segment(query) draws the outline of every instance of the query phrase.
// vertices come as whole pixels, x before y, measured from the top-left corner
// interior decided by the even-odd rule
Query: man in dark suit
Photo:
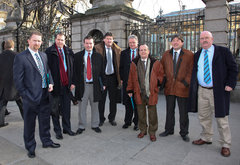
[[[230,101],[230,92],[235,88],[236,84],[238,71],[237,66],[232,54],[229,49],[221,46],[213,45],[213,37],[210,31],[203,31],[200,36],[200,43],[202,48],[195,54],[194,58],[194,62],[191,81],[190,87],[189,100],[189,112],[198,112],[199,121],[202,127],[202,131],[200,135],[200,139],[191,142],[195,145],[211,144],[212,142],[213,129],[212,126],[212,117],[214,114],[216,119],[220,138],[220,142],[222,146],[221,151],[222,156],[226,157],[230,156],[231,134],[228,120]]]
[[[22,100],[17,91],[14,85],[13,78],[13,63],[16,53],[12,50],[14,50],[14,44],[13,40],[6,40],[4,46],[5,50],[0,55],[0,74],[1,72],[0,81],[0,127],[3,127],[9,124],[4,122],[5,115],[6,113],[5,112],[8,100],[9,101],[16,101],[16,102],[18,106],[22,117],[23,117],[23,113]]]
[[[133,59],[135,59],[138,55],[138,40],[137,36],[133,35],[128,36],[128,40],[129,48],[128,48],[121,52],[120,61],[120,72],[121,82],[123,86],[123,103],[125,106],[125,115],[124,122],[126,123],[121,127],[125,129],[127,128],[131,125],[132,121],[134,124],[134,130],[138,131],[138,116],[137,111],[136,104],[133,98],[134,98],[134,95],[131,99],[128,95],[126,91],[128,79],[129,75],[130,65]],[[133,115],[134,113],[134,117],[133,119]]]
[[[24,139],[25,147],[28,151],[28,158],[34,158],[35,154],[36,142],[34,137],[35,131],[35,126],[36,118],[38,115],[39,126],[39,130],[40,138],[42,143],[42,147],[45,148],[51,147],[52,148],[56,148],[60,147],[60,144],[55,143],[51,140],[50,129],[50,111],[49,94],[53,89],[53,83],[51,75],[47,63],[47,57],[45,53],[38,51],[42,43],[42,35],[39,31],[35,31],[30,34],[28,41],[29,47],[24,51],[16,55],[13,66],[13,76],[16,88],[23,99],[24,119]]]
[[[180,134],[183,140],[187,142],[190,140],[188,136],[189,121],[187,107],[187,101],[189,93],[189,86],[191,78],[193,63],[193,53],[190,51],[183,48],[184,41],[181,35],[174,35],[171,41],[172,49],[166,51],[163,55],[161,61],[164,69],[164,73],[166,77],[166,81],[164,91],[166,98],[166,114],[165,131],[159,134],[163,137],[174,134],[175,116],[175,106],[177,100],[179,111],[179,116]]]
[[[60,117],[60,111],[62,116],[62,121],[63,133],[72,136],[76,135],[75,134],[71,129],[71,124],[70,120],[71,112],[71,94],[70,87],[72,83],[73,67],[73,51],[65,45],[65,37],[63,33],[58,33],[55,37],[55,42],[51,47],[47,48],[46,52],[48,60],[48,64],[53,78],[54,85],[53,90],[51,93],[52,114],[52,118],[55,134],[56,132],[56,138],[59,139],[63,139],[62,132],[59,119]]]
[[[86,113],[88,102],[90,102],[91,110],[91,126],[94,131],[101,134],[101,130],[99,127],[99,115],[98,104],[101,99],[102,94],[101,93],[103,86],[100,86],[104,83],[103,72],[103,63],[102,56],[93,49],[94,45],[94,39],[90,36],[86,36],[84,39],[84,50],[75,54],[74,59],[74,72],[72,90],[76,85],[75,94],[78,101],[79,99],[79,122],[78,127],[77,134],[81,134],[85,130],[87,122],[86,119],[87,118]]]
[[[103,57],[103,62],[104,72],[106,79],[106,89],[103,91],[102,98],[99,103],[100,126],[102,126],[105,120],[104,114],[105,110],[105,105],[107,93],[108,91],[110,103],[109,104],[110,112],[108,116],[109,121],[112,126],[116,126],[117,124],[115,120],[116,113],[117,109],[117,95],[118,90],[121,86],[120,76],[119,71],[120,60],[121,48],[113,42],[113,36],[111,32],[107,32],[104,37],[103,42],[95,46],[96,51],[102,55]]]

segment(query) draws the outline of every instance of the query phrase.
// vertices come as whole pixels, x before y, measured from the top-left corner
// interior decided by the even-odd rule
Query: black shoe
[[[93,130],[97,133],[101,133],[102,132],[100,128],[98,127],[94,128],[91,129]]]
[[[52,143],[48,145],[44,145],[43,143],[42,147],[45,148],[59,148],[60,146],[60,144],[52,142]]]
[[[135,125],[133,129],[133,130],[138,131],[139,129],[137,125]]]
[[[36,156],[34,151],[32,152],[29,151],[27,155],[28,155],[29,158],[35,158],[35,156]]]
[[[11,112],[9,112],[6,108],[5,112],[5,116],[9,115]]]
[[[0,128],[4,127],[10,124],[6,123],[2,124],[4,125],[0,125]]]
[[[130,125],[125,123],[122,127],[123,129],[127,129]]]
[[[183,141],[188,142],[190,141],[190,139],[188,135],[184,135],[186,136],[182,136]]]
[[[105,122],[100,122],[99,125],[100,128],[104,123]]]
[[[69,130],[70,131],[63,130],[63,131],[64,134],[68,134],[70,136],[75,136],[76,135],[73,131]]]
[[[169,135],[173,135],[173,132],[169,132],[165,131],[161,133],[160,132],[159,136],[164,137],[168,136]]]
[[[114,121],[109,121],[109,122],[112,126],[116,126],[118,124]]]
[[[60,140],[64,138],[63,137],[62,134],[56,134],[56,139]]]
[[[84,129],[79,128],[76,132],[76,134],[80,134],[84,131],[86,130]]]

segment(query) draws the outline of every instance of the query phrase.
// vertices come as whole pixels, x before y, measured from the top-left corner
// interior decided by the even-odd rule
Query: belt
[[[93,82],[84,82],[87,84],[93,84]]]
[[[205,89],[209,89],[209,90],[214,88],[212,87],[206,87],[199,85],[201,87]]]

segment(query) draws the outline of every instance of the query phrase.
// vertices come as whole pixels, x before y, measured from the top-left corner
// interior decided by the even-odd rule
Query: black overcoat
[[[0,96],[6,100],[11,101],[17,99],[19,96],[17,91],[14,85],[13,76],[13,64],[16,53],[14,51],[10,50],[6,50],[1,53],[3,54],[0,54]]]
[[[48,63],[52,76],[54,83],[54,85],[52,93],[55,96],[59,96],[61,91],[61,83],[60,72],[59,63],[59,59],[56,47],[55,48],[55,44],[54,43],[51,47],[47,48],[45,52],[46,52],[48,59]],[[72,50],[73,49],[67,48],[69,47],[64,46],[64,51],[66,60],[67,68],[68,79],[69,83],[68,85],[69,89],[71,84],[72,84],[73,70],[73,66],[74,54]]]
[[[93,90],[94,102],[97,102],[101,100],[102,95],[101,90],[103,84],[104,86],[105,84],[105,79],[103,75],[104,71],[103,64],[103,59],[101,55],[94,50],[91,57],[92,70],[93,84]],[[85,65],[84,60],[83,56],[84,57],[85,50],[78,52],[74,55],[74,68],[73,83],[75,86],[75,97],[79,100],[81,100],[83,96],[85,87],[84,84],[85,84],[84,73],[84,67]]]
[[[214,45],[214,54],[212,64],[212,69],[213,91],[214,97],[215,113],[215,117],[224,117],[228,115],[229,115],[230,96],[230,92],[225,91],[225,86],[229,86],[234,89],[236,85],[238,72],[237,65],[232,54],[228,48],[223,47]],[[191,82],[190,86],[189,101],[188,111],[191,112],[197,112],[198,86],[197,73],[197,69],[198,69],[197,65],[202,49],[195,53],[194,58],[194,64],[192,74]]]
[[[122,85],[124,86],[122,86],[123,92],[123,103],[125,106],[127,98],[129,97],[126,91],[127,85],[129,74],[130,67],[131,61],[131,56],[130,58],[131,52],[130,48],[128,48],[126,49],[121,52],[120,61],[120,70],[119,68],[120,73],[120,77],[123,83]]]

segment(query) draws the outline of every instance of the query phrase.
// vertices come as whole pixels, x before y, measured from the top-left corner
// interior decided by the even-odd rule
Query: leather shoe
[[[68,134],[70,136],[75,136],[76,135],[73,131],[69,130],[70,131],[63,130],[63,131],[64,134]]]
[[[184,135],[186,136],[182,136],[183,141],[188,142],[190,141],[190,139],[188,135]]]
[[[5,116],[9,115],[11,112],[9,112],[6,108],[5,112]]]
[[[127,129],[130,125],[125,123],[122,127],[123,129]]]
[[[36,156],[34,151],[32,152],[28,151],[28,154],[27,154],[29,158],[35,158],[35,156]]]
[[[85,129],[79,128],[76,132],[76,134],[82,134],[83,131],[85,131]]]
[[[9,124],[7,123],[2,124],[4,125],[0,125],[0,128],[3,127],[7,126]]]
[[[98,127],[94,128],[91,129],[93,130],[97,133],[101,133],[102,132],[100,128]]]
[[[60,146],[60,144],[52,142],[52,143],[48,145],[44,145],[44,143],[42,147],[45,148],[59,148]]]
[[[143,138],[147,133],[144,133],[140,132],[137,137],[139,138]]]
[[[118,124],[114,121],[109,121],[109,122],[112,126],[116,126]]]
[[[64,138],[63,137],[62,134],[56,134],[56,139],[60,140]]]
[[[221,155],[225,157],[229,157],[231,153],[229,148],[223,147],[222,147],[221,151]]]
[[[212,144],[212,142],[208,142],[201,139],[199,139],[194,141],[193,140],[192,144],[197,145],[210,144]]]
[[[135,125],[133,129],[133,130],[138,131],[139,129],[137,125]]]
[[[150,140],[153,142],[157,141],[156,140],[156,136],[154,135],[150,135]]]
[[[165,131],[161,133],[160,132],[159,136],[164,137],[168,136],[169,135],[173,135],[173,132],[169,132]]]

